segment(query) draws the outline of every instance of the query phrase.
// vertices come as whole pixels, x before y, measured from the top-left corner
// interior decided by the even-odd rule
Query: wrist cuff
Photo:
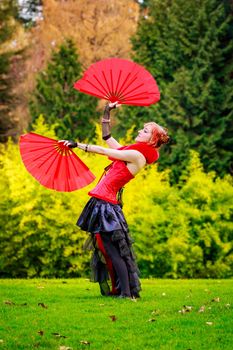
[[[111,134],[109,134],[107,135],[102,137],[102,139],[106,141],[107,140],[111,137]]]

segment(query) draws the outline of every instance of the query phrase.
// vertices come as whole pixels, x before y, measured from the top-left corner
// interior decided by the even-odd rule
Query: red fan
[[[90,66],[84,74],[84,76],[74,84],[74,88],[85,93],[114,102],[118,101],[120,104],[124,104],[142,106],[148,106],[159,101],[160,97],[160,93],[156,82],[152,75],[143,67],[131,61],[117,58],[110,58],[95,63]]]
[[[86,186],[92,182],[95,178],[88,168],[69,147],[65,146],[57,141],[34,133],[28,133],[20,137],[20,151],[23,162],[28,171],[45,187],[59,191],[70,192]]]

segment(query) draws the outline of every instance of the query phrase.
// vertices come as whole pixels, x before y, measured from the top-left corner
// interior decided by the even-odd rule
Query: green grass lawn
[[[63,350],[73,349],[110,350],[158,349],[175,350],[200,350],[204,349],[213,350],[233,349],[233,280],[162,280],[154,279],[142,280],[142,288],[141,299],[137,301],[127,300],[118,300],[114,298],[100,296],[98,285],[83,279],[71,279],[67,280],[57,279],[48,280],[36,279],[30,280],[0,280],[0,350],[52,349]]]

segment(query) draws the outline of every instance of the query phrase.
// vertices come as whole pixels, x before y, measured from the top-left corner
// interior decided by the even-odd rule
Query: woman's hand
[[[122,105],[118,103],[118,101],[112,103],[111,102],[106,105],[105,110],[106,111],[111,111],[113,109],[121,106]]]
[[[61,142],[65,145],[63,146],[66,146],[70,148],[76,148],[78,146],[77,142],[70,140],[59,140],[58,143],[62,143]]]
[[[116,108],[117,108],[121,106],[120,102],[119,104],[118,101],[115,102],[111,103],[108,104],[110,108],[113,108],[111,109]]]

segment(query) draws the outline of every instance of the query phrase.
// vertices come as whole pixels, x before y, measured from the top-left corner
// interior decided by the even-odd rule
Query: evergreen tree
[[[13,51],[9,52],[5,51],[0,51],[0,142],[5,142],[10,134],[9,132],[13,126],[12,122],[10,121],[9,114],[11,110],[12,102],[13,98],[12,87],[12,82],[9,75],[10,69],[10,59],[13,55]],[[12,36],[14,29],[14,25],[11,19],[16,16],[17,13],[15,3],[16,2],[8,0],[4,0],[0,2],[0,46],[7,42]]]
[[[79,62],[75,47],[71,40],[66,40],[64,44],[60,47],[59,51],[53,53],[51,61],[48,65],[47,69],[39,74],[37,81],[36,89],[30,105],[31,114],[34,121],[39,115],[43,115],[47,124],[55,126],[55,131],[58,137],[62,139],[77,139],[81,141],[93,138],[95,131],[94,122],[97,118],[97,114],[96,110],[97,104],[97,99],[77,91],[73,87],[74,82],[80,78],[81,72],[81,66]]]
[[[214,170],[221,175],[233,170],[231,165],[232,123],[233,110],[232,106],[233,84],[231,77],[232,71],[233,39],[233,25],[231,2],[214,0],[149,0],[148,5],[148,15],[142,16],[136,36],[132,39],[134,52],[133,59],[147,68],[157,80],[161,93],[161,101],[156,105],[149,108],[128,107],[123,109],[119,114],[119,118],[127,128],[134,123],[138,128],[143,122],[153,120],[169,128],[173,142],[163,150],[160,166],[164,167],[171,166],[172,170],[173,180],[177,181],[182,169],[184,169],[187,163],[189,149],[194,149],[199,151],[205,169]]]

